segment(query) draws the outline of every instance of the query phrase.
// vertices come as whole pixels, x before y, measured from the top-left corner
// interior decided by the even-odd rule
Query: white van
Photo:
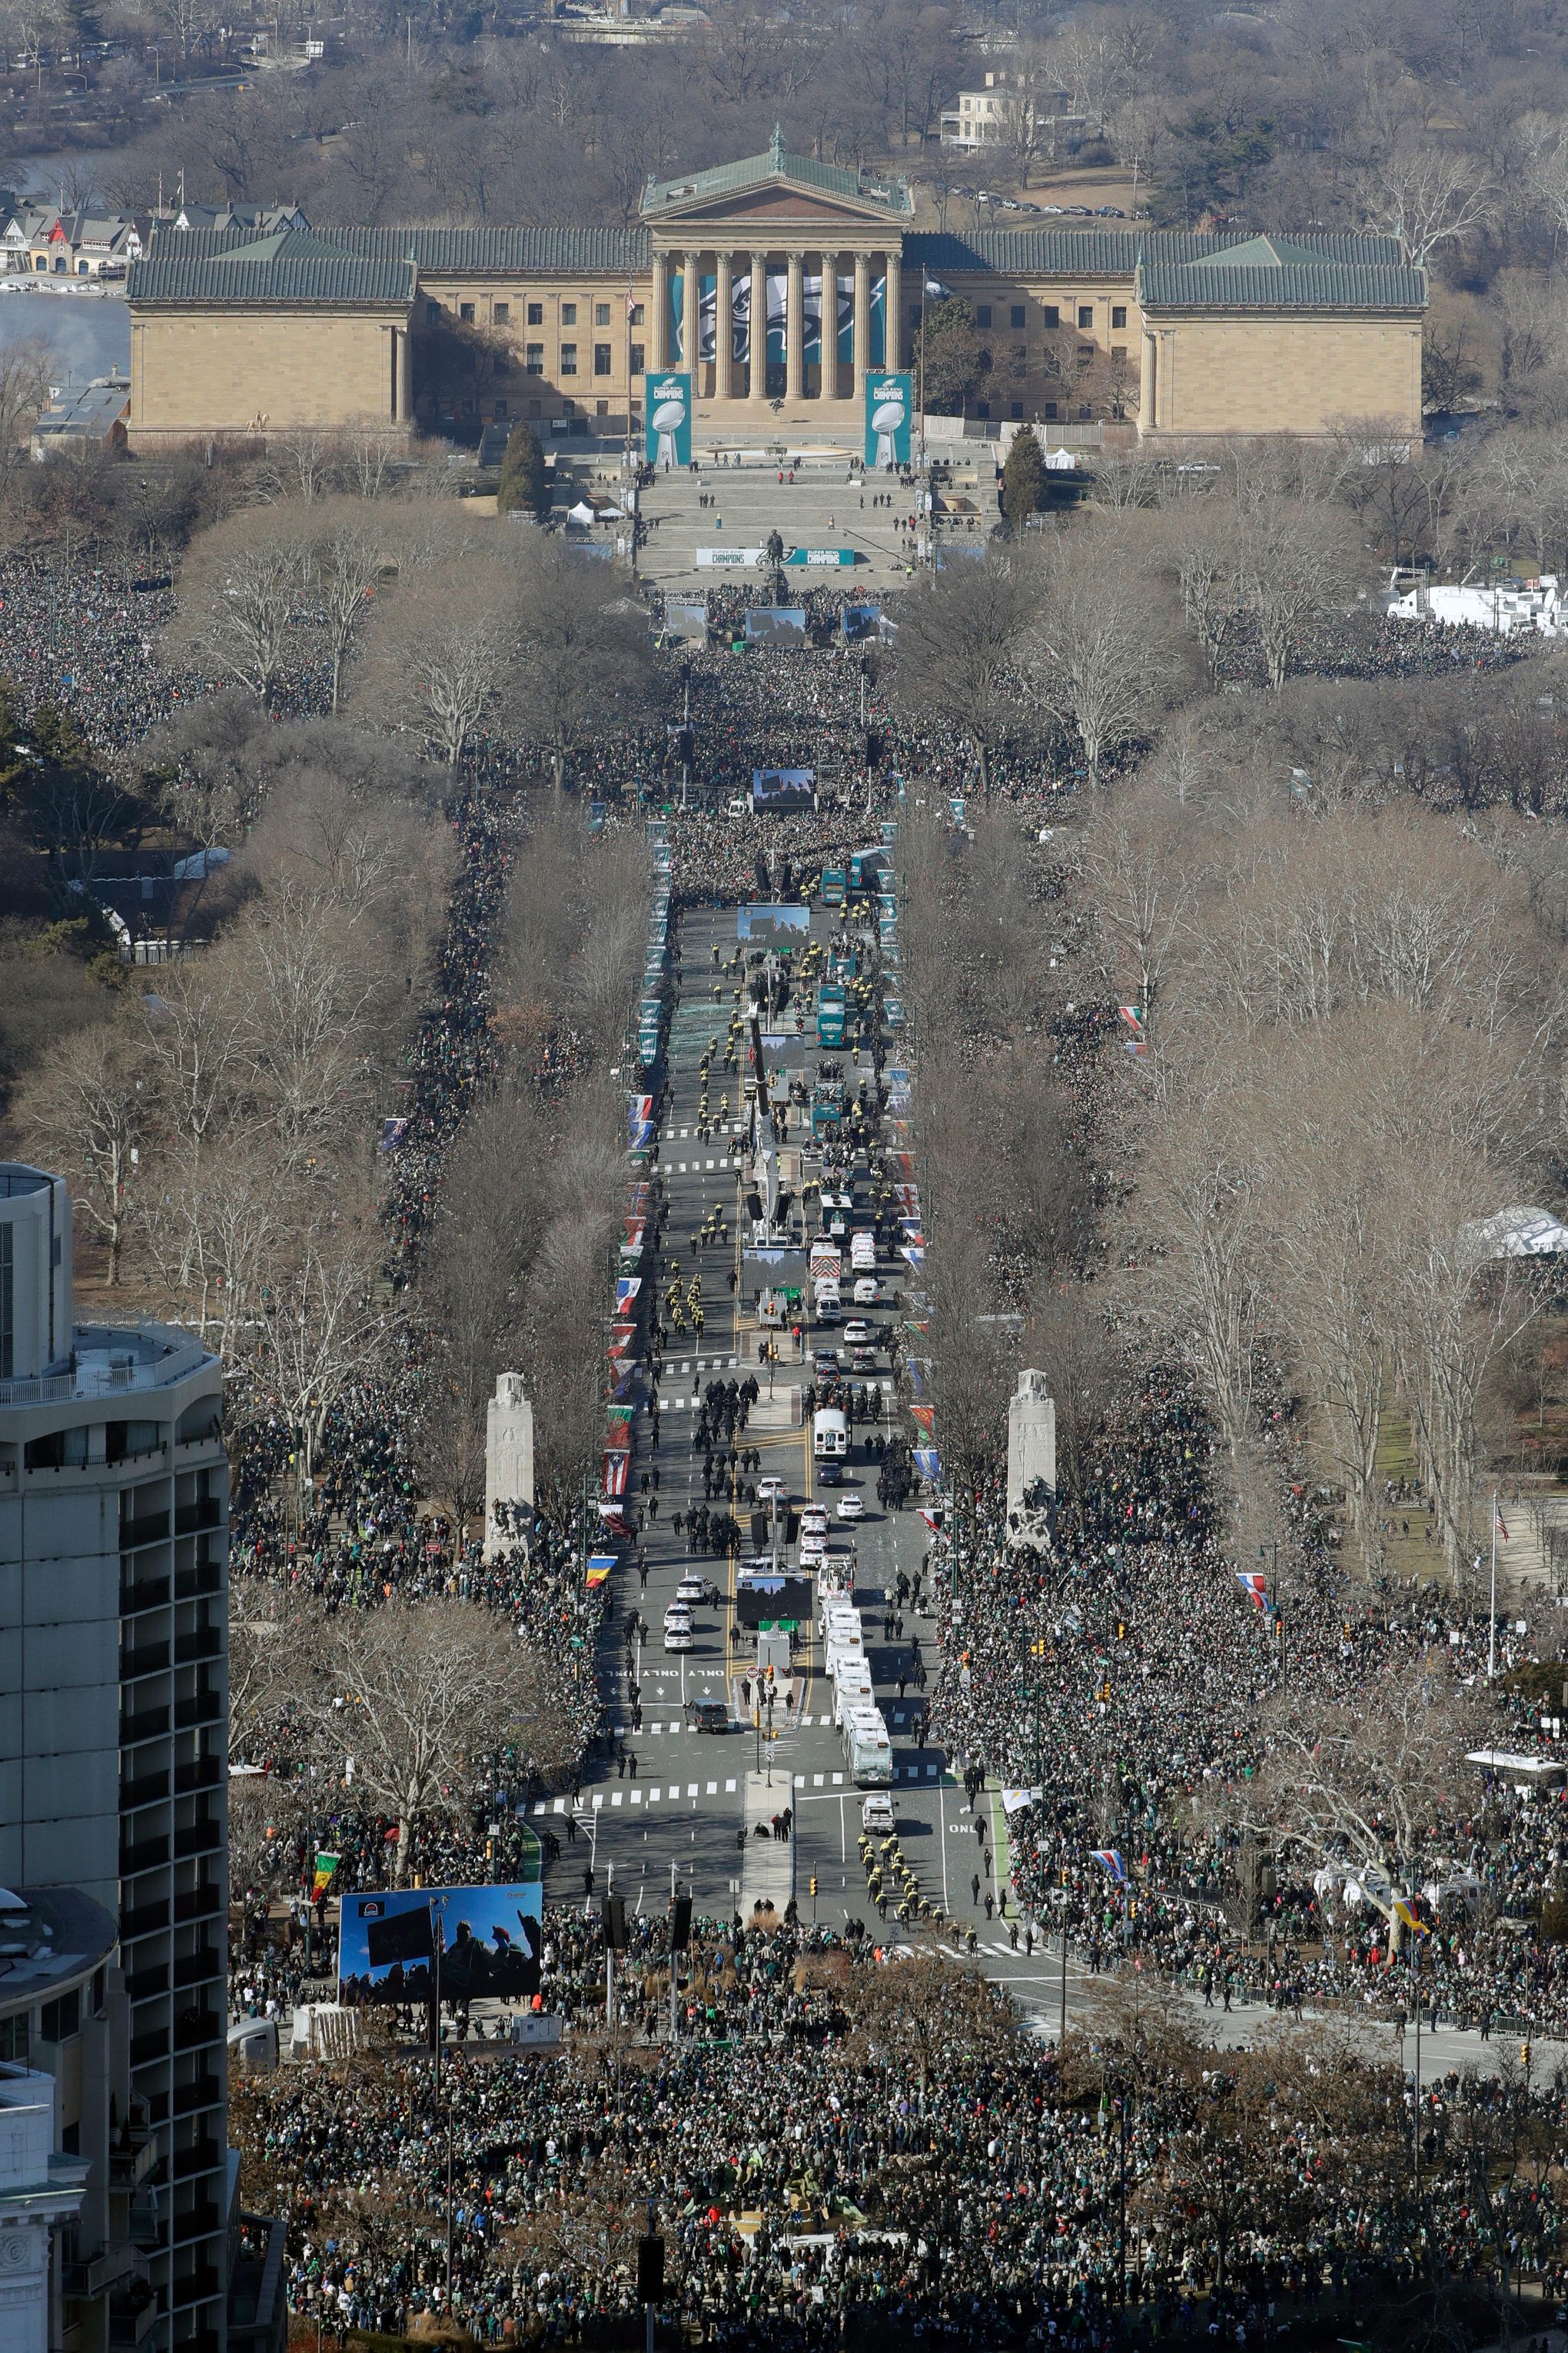
[[[843,1411],[836,1408],[821,1408],[813,1416],[813,1456],[819,1461],[841,1461],[847,1456],[848,1449],[847,1419]]]
[[[874,1235],[868,1230],[857,1230],[850,1236],[850,1261],[852,1269],[858,1273],[874,1272],[876,1262],[876,1247]]]

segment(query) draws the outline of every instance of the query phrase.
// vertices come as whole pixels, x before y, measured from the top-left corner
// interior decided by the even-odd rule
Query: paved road
[[[734,911],[695,911],[685,916],[679,943],[668,1103],[658,1140],[669,1214],[654,1282],[660,1297],[676,1271],[684,1291],[699,1269],[706,1322],[701,1336],[671,1337],[663,1354],[658,1451],[647,1413],[638,1415],[631,1485],[647,1511],[658,1470],[658,1512],[645,1525],[646,1588],[630,1568],[619,1572],[615,1613],[601,1656],[601,1691],[627,1750],[627,1772],[603,1766],[580,1791],[577,1840],[550,1869],[549,1892],[558,1901],[585,1894],[589,1863],[600,1893],[610,1880],[641,1909],[663,1909],[673,1862],[691,1883],[700,1911],[731,1912],[742,1873],[737,1838],[748,1770],[770,1772],[797,1823],[796,1883],[802,1913],[811,1915],[810,1878],[816,1873],[818,1918],[872,1917],[856,1851],[861,1799],[849,1783],[816,1641],[796,1660],[802,1671],[794,1713],[775,1713],[776,1738],[769,1745],[751,1730],[700,1736],[681,1714],[687,1698],[731,1695],[754,1652],[735,1622],[731,1563],[693,1554],[671,1521],[703,1501],[702,1460],[691,1448],[697,1405],[707,1381],[746,1377],[750,1334],[737,1316],[728,1278],[737,1261],[736,1210],[741,1185],[738,1071],[718,1069],[731,1014],[741,1001],[737,978],[714,979],[713,946],[726,962],[736,954]],[[920,1742],[915,1687],[900,1698],[899,1678],[910,1674],[911,1635],[933,1659],[934,1622],[905,1620],[902,1641],[882,1633],[881,1596],[893,1588],[899,1568],[918,1569],[928,1537],[916,1513],[883,1514],[875,1503],[875,1469],[858,1430],[846,1485],[863,1495],[867,1515],[855,1525],[857,1605],[868,1613],[868,1656],[876,1691],[894,1739],[896,1802],[906,1849],[926,1891],[999,1947],[997,1964],[1012,1957],[970,1894],[980,1850],[962,1792],[945,1776],[945,1758]],[[780,1366],[772,1380],[759,1368],[763,1397],[738,1444],[759,1450],[762,1475],[778,1475],[796,1500],[814,1493],[809,1429],[792,1422],[788,1392],[805,1379],[805,1366]],[[682,1574],[707,1576],[721,1589],[720,1606],[697,1608],[692,1652],[670,1656],[660,1646],[664,1611]],[[700,1135],[698,1063],[715,1038],[709,1109],[721,1132]],[[624,1620],[637,1609],[652,1633],[627,1667]],[[691,1248],[691,1238],[716,1207],[724,1209],[724,1240]],[[559,1799],[547,1811],[563,1833],[572,1810]],[[632,1681],[640,1690],[641,1728],[633,1730]],[[851,1531],[835,1522],[834,1543],[847,1543]]]

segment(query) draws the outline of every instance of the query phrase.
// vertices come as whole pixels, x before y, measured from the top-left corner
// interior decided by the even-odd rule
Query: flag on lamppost
[[[1128,1876],[1121,1852],[1114,1850],[1091,1850],[1091,1859],[1100,1865],[1118,1884],[1126,1884]]]
[[[1235,1573],[1237,1580],[1260,1609],[1265,1606],[1267,1590],[1267,1580],[1261,1573],[1237,1570]]]

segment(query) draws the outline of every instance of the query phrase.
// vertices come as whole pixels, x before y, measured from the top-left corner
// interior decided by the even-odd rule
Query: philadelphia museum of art
[[[281,228],[274,232],[166,231],[131,271],[132,440],[142,448],[319,427],[475,437],[482,425],[536,419],[542,435],[639,436],[646,374],[677,368],[691,375],[698,446],[771,440],[858,446],[867,377],[888,369],[921,369],[923,308],[951,294],[970,308],[981,355],[969,417],[1080,428],[1090,422],[1124,439],[1329,432],[1341,418],[1375,418],[1418,436],[1426,280],[1394,238],[1365,234],[1200,235],[1099,222],[959,234],[916,231],[909,185],[790,154],[777,135],[767,153],[646,187],[639,225],[629,228]]]

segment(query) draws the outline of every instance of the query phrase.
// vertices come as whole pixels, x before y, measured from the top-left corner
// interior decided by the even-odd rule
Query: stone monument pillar
[[[487,1410],[487,1483],[485,1555],[488,1559],[504,1548],[510,1540],[497,1525],[497,1505],[534,1503],[533,1414],[521,1373],[500,1373]]]
[[[1043,1481],[1054,1497],[1057,1483],[1055,1403],[1047,1392],[1044,1373],[1026,1368],[1020,1373],[1017,1390],[1008,1404],[1007,1512],[1010,1519],[1023,1509],[1024,1493],[1037,1481]]]

